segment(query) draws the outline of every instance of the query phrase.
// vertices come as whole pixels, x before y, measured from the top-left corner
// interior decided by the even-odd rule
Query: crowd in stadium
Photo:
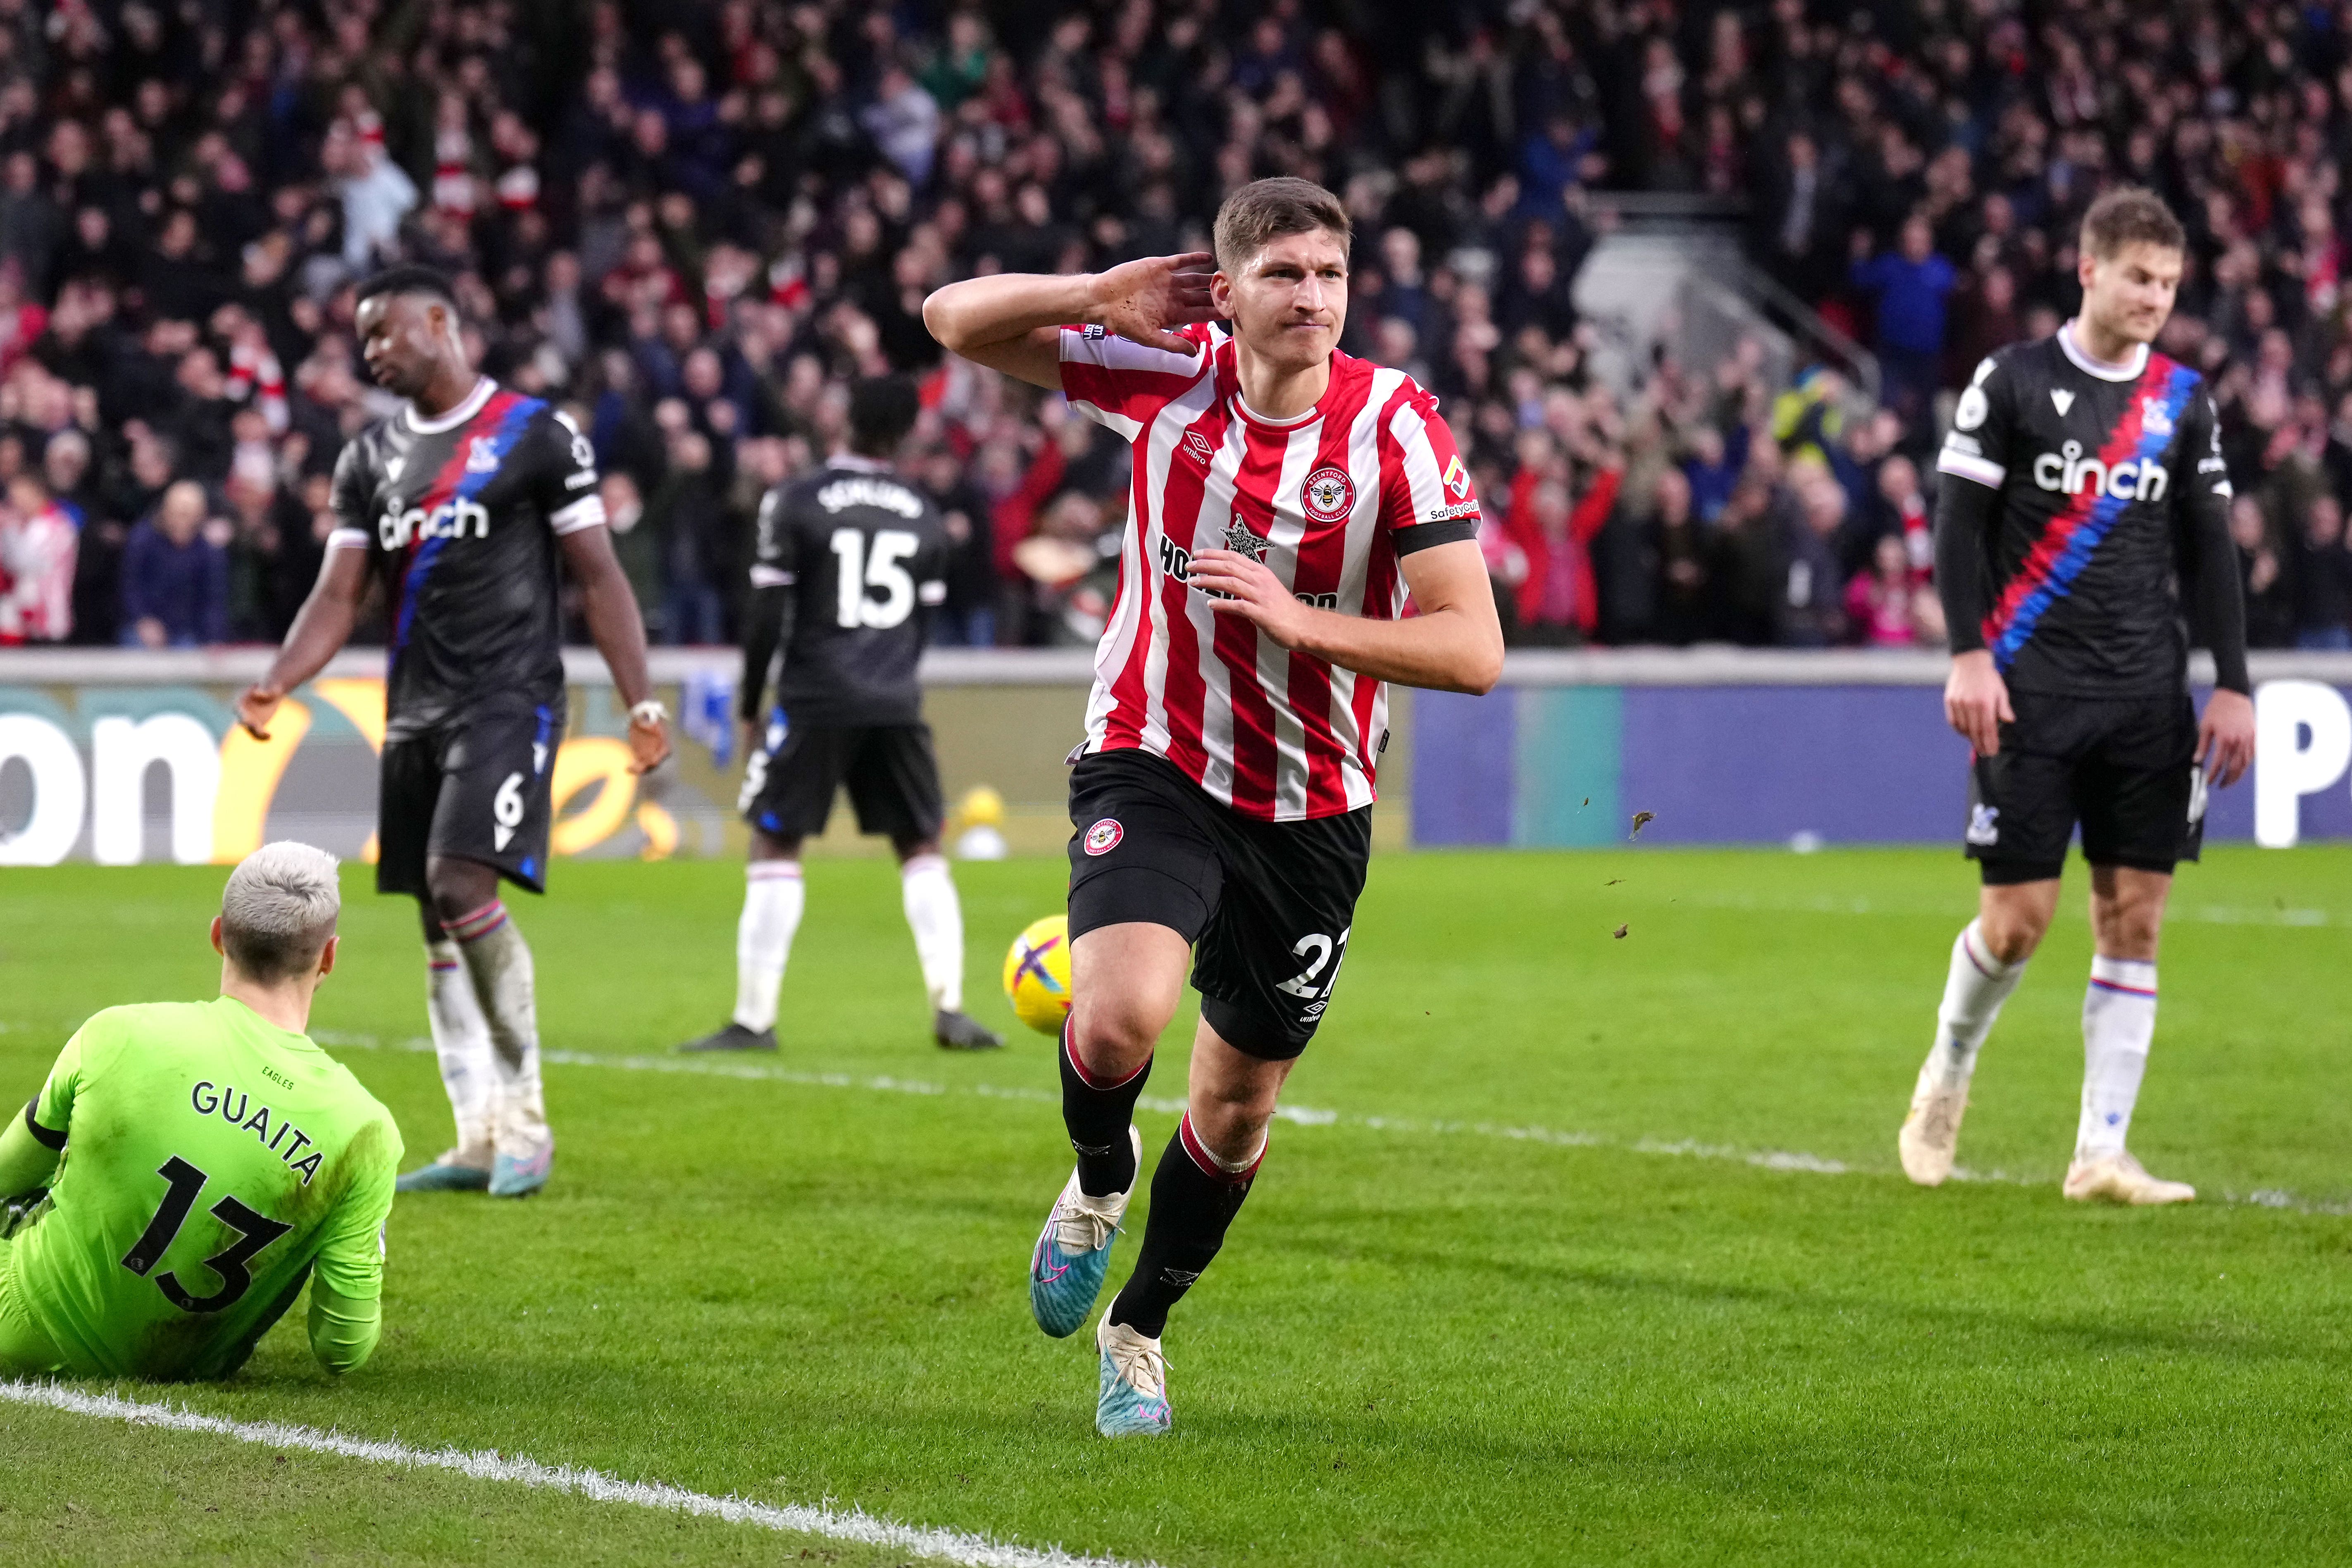
[[[734,634],[751,511],[762,489],[821,457],[840,431],[850,379],[894,368],[919,378],[927,412],[905,463],[939,500],[961,545],[940,639],[1020,646],[1090,644],[1108,606],[1128,490],[1124,444],[1060,404],[942,355],[919,318],[927,290],[971,271],[1087,269],[1135,255],[1201,248],[1220,195],[1258,174],[1298,173],[1341,191],[1357,225],[1347,351],[1405,368],[1440,395],[1486,501],[1486,547],[1512,638],[1528,643],[1939,644],[1927,543],[1937,405],[1992,346],[2052,330],[2075,301],[2074,224],[2100,187],[2129,180],[2162,192],[2189,227],[2189,276],[2163,349],[2212,376],[2223,414],[2255,645],[2352,647],[2352,335],[2345,331],[2342,158],[2352,143],[2352,27],[2328,8],[1895,0],[1850,11],[1793,0],[1714,10],[1655,0],[1470,6],[1131,0],[1064,11],[708,0],[0,0],[0,640],[160,647],[277,639],[317,573],[340,444],[392,406],[353,357],[351,286],[388,260],[421,261],[456,277],[488,372],[572,407],[595,445],[615,539],[656,641],[710,644]],[[1767,385],[1761,354],[1651,366],[1629,395],[1594,376],[1571,286],[1619,189],[1744,196],[1753,258],[1878,355],[1881,407],[1832,368]]]

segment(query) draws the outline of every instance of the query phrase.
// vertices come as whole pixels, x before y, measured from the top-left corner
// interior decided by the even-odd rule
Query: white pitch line
[[[1601,1133],[1486,1121],[1429,1120],[1356,1113],[1286,1104],[1276,1110],[1276,1119],[1302,1126],[1346,1126],[1387,1132],[1433,1135],[1462,1135],[1560,1147],[1618,1150],[1639,1154],[1742,1163],[1765,1170],[1830,1175],[1887,1175],[1893,1173],[1800,1151],[1755,1150],[1689,1140],[1625,1139]],[[704,1076],[933,1097],[957,1094],[1059,1105],[1059,1094],[1036,1088],[971,1084],[960,1087],[921,1079],[806,1071],[765,1064],[673,1057],[605,1056],[561,1050],[542,1050],[542,1061],[561,1065]],[[2224,1204],[2326,1215],[2352,1215],[2352,1203],[2313,1200],[2281,1189],[2261,1189],[2242,1194],[2224,1189],[2217,1196]],[[412,1037],[387,1043],[374,1035],[320,1030],[310,1037],[323,1046],[431,1053],[430,1039]],[[1951,1178],[1955,1182],[2032,1186],[2053,1184],[2046,1179],[1956,1166]],[[1175,1116],[1187,1109],[1181,1100],[1145,1095],[1137,1102],[1140,1109]]]
[[[734,1496],[719,1497],[660,1483],[629,1482],[590,1468],[548,1465],[492,1450],[419,1449],[389,1440],[367,1439],[288,1423],[232,1421],[173,1405],[92,1394],[34,1378],[0,1383],[0,1400],[157,1428],[226,1436],[241,1442],[331,1455],[381,1464],[449,1470],[476,1479],[508,1482],[577,1495],[595,1502],[620,1503],[886,1548],[980,1568],[1155,1568],[1151,1563],[1016,1545],[977,1533],[900,1524],[856,1509],[764,1504]]]

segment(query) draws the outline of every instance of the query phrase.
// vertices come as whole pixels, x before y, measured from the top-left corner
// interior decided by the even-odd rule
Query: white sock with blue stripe
[[[2022,978],[2027,960],[2006,964],[1993,957],[1982,936],[1979,921],[1972,921],[1956,939],[1951,952],[1946,990],[1938,1013],[1935,1042],[1922,1072],[1922,1086],[1962,1082],[1972,1073],[1977,1055],[2004,1004]]]
[[[2157,967],[2154,963],[2095,956],[2083,1014],[2085,1070],[2075,1159],[2082,1162],[2122,1152],[2151,1047],[2157,1010]]]

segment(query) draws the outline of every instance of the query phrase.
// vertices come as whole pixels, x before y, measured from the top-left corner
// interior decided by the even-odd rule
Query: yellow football
[[[1071,972],[1066,916],[1058,913],[1034,921],[1015,939],[1006,957],[1003,973],[1003,989],[1013,1010],[1023,1022],[1043,1034],[1058,1037],[1071,1006]]]

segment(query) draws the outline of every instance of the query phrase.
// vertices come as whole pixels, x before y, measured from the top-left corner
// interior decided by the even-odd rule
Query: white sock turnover
[[[964,936],[959,900],[947,860],[936,854],[911,858],[902,868],[903,908],[914,938],[929,998],[935,1012],[961,1010],[964,951]]]
[[[451,1105],[457,1130],[456,1163],[488,1169],[492,1162],[495,1084],[491,1065],[492,1048],[488,1026],[455,942],[446,938],[427,944],[429,1026],[443,1082]]]
[[[1946,990],[1938,1012],[1936,1039],[1922,1070],[1922,1082],[1964,1080],[1972,1073],[1978,1053],[2006,1000],[2018,985],[2029,961],[2005,964],[1993,957],[1983,940],[1979,921],[1972,921],[1959,934],[1953,945]]]
[[[777,1014],[780,985],[806,900],[801,865],[791,860],[755,860],[747,865],[745,897],[738,929],[738,995],[732,1017],[736,1024],[755,1031],[772,1027]]]
[[[2157,1011],[2157,965],[2151,962],[2094,957],[2083,1013],[2085,1068],[2075,1159],[2089,1160],[2122,1152],[2151,1047]]]

